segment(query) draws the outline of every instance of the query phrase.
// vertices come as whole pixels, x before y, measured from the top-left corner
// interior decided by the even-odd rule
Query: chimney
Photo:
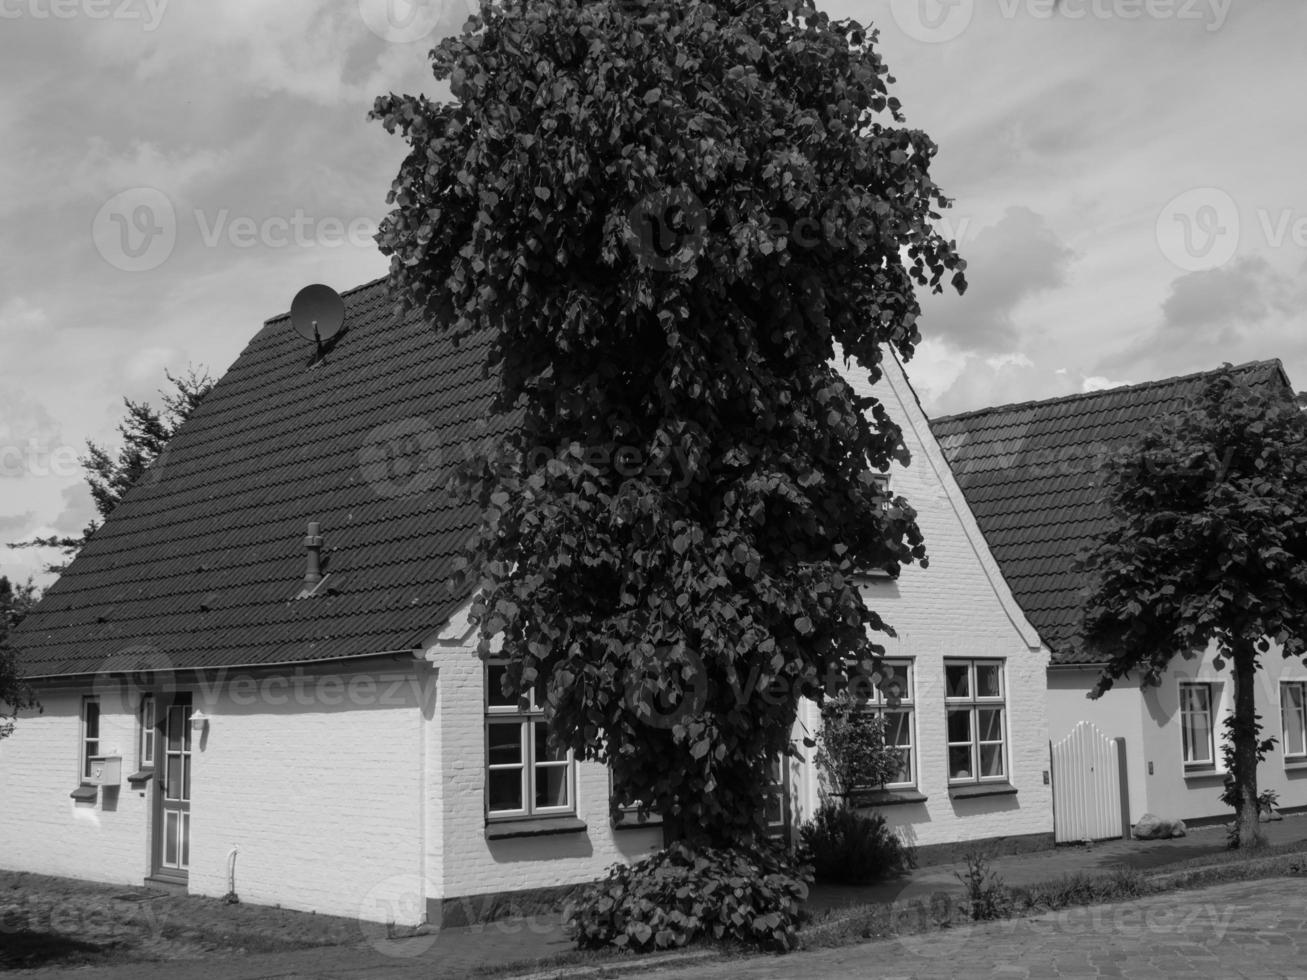
[[[305,591],[312,591],[322,581],[321,566],[321,555],[322,537],[320,533],[320,522],[313,521],[309,523],[305,544],[307,555],[307,564],[304,585]]]

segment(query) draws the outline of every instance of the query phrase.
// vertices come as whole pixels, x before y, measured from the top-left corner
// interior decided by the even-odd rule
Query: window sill
[[[855,807],[877,807],[924,803],[929,798],[912,787],[902,789],[887,789],[856,791],[846,795],[846,800]]]
[[[154,768],[145,768],[131,774],[126,777],[126,781],[133,786],[141,785],[152,779],[154,775]]]
[[[623,811],[613,823],[613,828],[620,831],[659,827],[663,826],[663,817],[658,814],[648,814],[642,817],[637,813]]]
[[[1186,769],[1183,777],[1187,780],[1223,780],[1227,774],[1225,771],[1219,771],[1212,767],[1200,768]]]
[[[1289,772],[1307,772],[1307,757],[1285,759],[1284,766],[1285,770]]]
[[[991,783],[978,783],[954,785],[949,787],[949,795],[951,799],[959,799],[1011,795],[1017,795],[1018,789],[1007,782],[993,782]]]
[[[489,840],[542,836],[569,833],[584,833],[588,828],[584,821],[572,816],[563,817],[533,818],[487,822],[485,829],[485,838]]]
[[[74,791],[70,793],[70,798],[79,802],[91,802],[95,801],[98,795],[98,787],[94,785],[82,784],[77,787]]]

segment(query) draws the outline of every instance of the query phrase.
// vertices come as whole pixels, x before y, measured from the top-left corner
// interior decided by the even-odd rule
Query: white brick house
[[[455,348],[413,317],[395,318],[380,281],[346,293],[346,331],[319,357],[281,317],[268,321],[154,466],[25,621],[13,639],[45,710],[21,715],[14,735],[0,743],[0,867],[128,884],[149,881],[198,894],[403,924],[490,917],[502,910],[501,897],[581,883],[661,845],[660,827],[612,823],[606,769],[552,758],[534,745],[537,720],[500,700],[467,623],[467,598],[448,591],[446,578],[476,515],[443,495],[448,466],[473,439],[496,435],[474,432],[490,399],[476,344]],[[866,582],[868,601],[899,631],[889,656],[909,678],[899,726],[906,760],[905,778],[873,797],[891,822],[922,847],[1006,836],[1044,843],[1052,832],[1043,687],[1048,655],[1008,591],[896,362],[874,392],[903,428],[914,462],[889,477],[918,510],[931,565]],[[808,818],[818,799],[818,776],[805,758],[788,764],[790,827]],[[816,708],[805,705],[795,744],[816,729]]]

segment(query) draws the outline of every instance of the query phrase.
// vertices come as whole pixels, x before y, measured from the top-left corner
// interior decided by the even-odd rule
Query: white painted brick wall
[[[407,657],[363,669],[345,666],[286,669],[284,676],[305,678],[297,687],[270,683],[261,675],[235,671],[219,688],[201,686],[194,691],[195,704],[211,717],[207,736],[197,743],[193,781],[190,892],[219,897],[228,891],[227,862],[230,849],[237,848],[235,889],[241,901],[412,925],[424,917],[421,752],[423,717],[419,707],[430,673]]]
[[[12,735],[0,741],[0,868],[120,884],[140,884],[147,872],[149,793],[133,791],[125,779],[137,766],[135,709],[107,691],[101,697],[101,754],[122,754],[124,783],[115,791],[101,788],[94,803],[76,803],[68,796],[80,784],[81,692],[65,686],[54,688],[47,685],[37,689],[44,713],[22,712]]]

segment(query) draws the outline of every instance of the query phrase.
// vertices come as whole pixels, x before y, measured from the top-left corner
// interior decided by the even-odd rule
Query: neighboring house
[[[1127,677],[1097,701],[1085,698],[1098,677],[1104,657],[1084,648],[1078,633],[1087,580],[1072,570],[1073,559],[1106,527],[1109,516],[1100,471],[1106,457],[1132,440],[1163,415],[1176,411],[1201,392],[1215,371],[1037,402],[996,407],[934,420],[932,428],[1015,596],[1053,653],[1048,676],[1048,715],[1051,740],[1062,741],[1081,720],[1088,720],[1110,738],[1125,738],[1129,814],[1132,822],[1146,812],[1192,820],[1229,815],[1219,799],[1225,774],[1221,760],[1222,723],[1233,709],[1230,673],[1215,670],[1212,651],[1196,651],[1193,659],[1173,661],[1160,688],[1141,689]],[[1281,808],[1307,808],[1307,668],[1297,659],[1284,660],[1275,647],[1262,660],[1256,701],[1268,734],[1281,740],[1259,769],[1259,786],[1278,792]],[[1241,365],[1237,370],[1251,384],[1294,392],[1278,360]]]
[[[346,293],[346,327],[320,358],[282,316],[268,322],[26,620],[13,639],[45,710],[23,714],[13,735],[0,744],[0,867],[135,885],[144,880],[198,894],[403,924],[484,918],[503,910],[502,896],[584,882],[662,845],[660,827],[609,819],[609,777],[604,767],[549,754],[539,713],[504,702],[467,621],[469,596],[450,593],[446,581],[478,515],[443,492],[451,467],[508,424],[488,415],[493,382],[482,377],[483,344],[452,345],[414,316],[396,317],[379,281]],[[890,478],[919,508],[932,566],[867,582],[868,598],[900,632],[889,653],[907,681],[894,729],[905,758],[904,778],[879,796],[894,824],[921,845],[1019,834],[1046,841],[1052,828],[1043,693],[1047,654],[1006,588],[896,362],[877,392],[903,426],[915,463]],[[781,783],[789,828],[810,814],[818,796],[811,765],[791,762]],[[810,704],[795,739],[816,727]]]

